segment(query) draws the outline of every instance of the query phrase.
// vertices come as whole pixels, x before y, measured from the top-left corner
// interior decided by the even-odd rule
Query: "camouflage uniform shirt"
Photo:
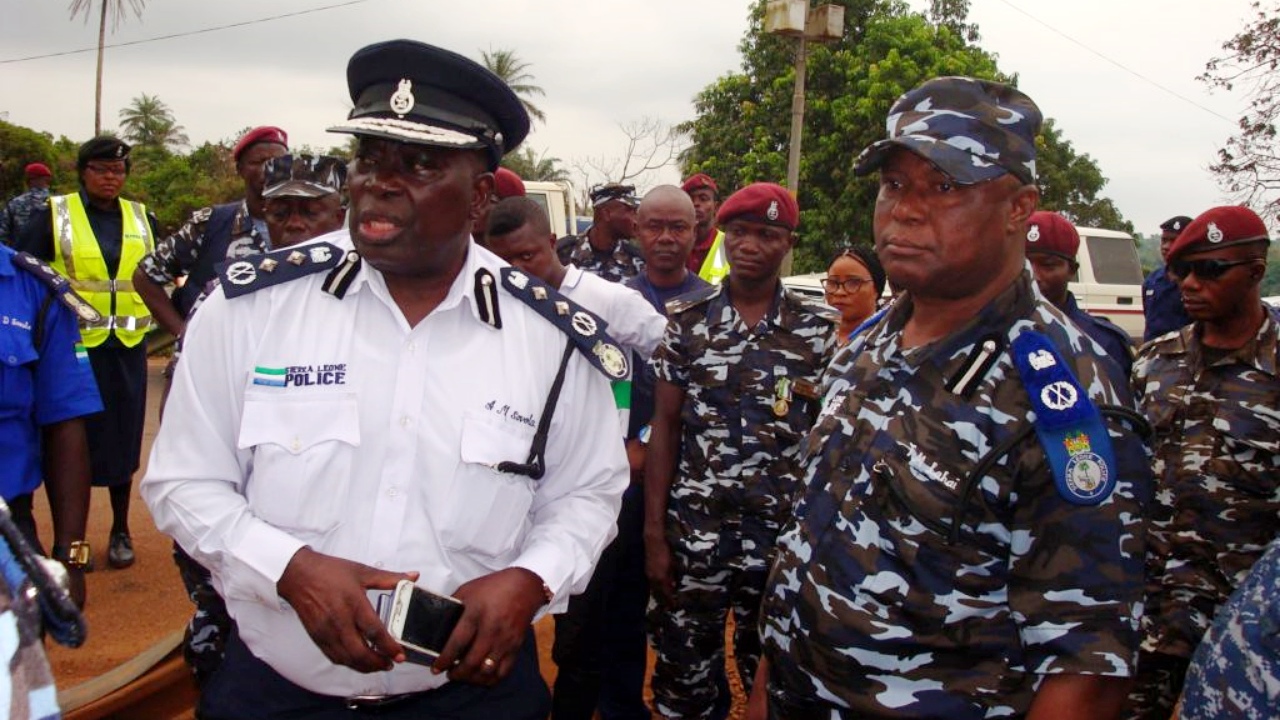
[[[1143,395],[1142,410],[1154,427],[1154,470],[1158,483],[1151,514],[1147,569],[1147,612],[1143,619],[1143,650],[1190,658],[1221,603],[1225,602],[1280,529],[1280,346],[1275,311],[1270,311],[1253,341],[1208,363],[1195,324],[1144,345],[1134,366],[1134,388]]]
[[[770,696],[820,717],[963,719],[1024,716],[1043,675],[1054,673],[1129,676],[1136,658],[1143,557],[1142,505],[1149,491],[1150,471],[1145,445],[1128,429],[1108,420],[1119,480],[1110,496],[1094,507],[1071,504],[1060,495],[1036,434],[1027,435],[977,480],[960,513],[962,486],[981,457],[1029,426],[1031,404],[1007,346],[1024,329],[1047,335],[1094,403],[1134,408],[1125,380],[1098,346],[1034,291],[1027,272],[965,327],[926,346],[903,349],[901,332],[911,310],[909,294],[837,356],[848,369],[833,379],[824,410],[805,443],[805,492],[778,541],[778,555],[763,597],[761,633],[770,666]],[[974,360],[996,350],[989,366]],[[954,522],[960,523],[955,543],[948,537]]]
[[[149,279],[160,285],[173,282],[176,278],[190,273],[201,256],[206,238],[206,229],[214,209],[209,207],[194,212],[190,218],[178,231],[167,237],[157,241],[154,251],[140,261],[139,266]],[[233,260],[270,251],[270,241],[265,231],[257,227],[249,213],[246,202],[242,200],[231,224],[231,237],[224,257],[217,260]]]
[[[1266,554],[1256,563],[1242,585],[1218,614],[1211,629],[1197,650],[1187,677],[1180,718],[1184,720],[1216,720],[1222,718],[1257,718],[1274,717],[1280,705],[1280,542],[1273,542]]]
[[[657,378],[675,385],[685,392],[678,470],[670,492],[669,515],[714,533],[718,524],[748,515],[776,528],[788,517],[798,481],[794,475],[800,441],[811,425],[817,410],[816,383],[833,350],[835,317],[826,307],[779,287],[772,309],[754,328],[747,327],[731,303],[727,282],[677,298],[668,304],[669,325],[653,359]],[[785,409],[778,400],[786,395]]]
[[[0,214],[0,244],[12,246],[34,211],[48,205],[49,192],[47,188],[35,187],[11,199]]]
[[[639,251],[626,240],[619,240],[611,251],[599,252],[590,244],[589,231],[580,235],[563,238],[557,243],[559,260],[565,265],[572,264],[586,271],[613,282],[622,282],[641,273],[644,267],[644,261]]]

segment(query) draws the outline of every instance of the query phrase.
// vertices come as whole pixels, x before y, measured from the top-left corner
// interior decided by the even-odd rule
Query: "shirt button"
[[[17,364],[17,360],[16,356],[10,355],[7,359],[8,364],[12,365],[16,365]]]
[[[384,567],[384,563],[380,561],[374,562],[374,566],[379,569],[381,569]]]
[[[397,488],[394,486],[388,489],[388,495],[395,498],[399,493]]]
[[[412,418],[406,415],[401,417],[400,422],[401,427],[409,427],[412,423]]]
[[[295,436],[292,441],[290,447],[292,451],[297,452],[301,450],[302,446],[299,437]]]

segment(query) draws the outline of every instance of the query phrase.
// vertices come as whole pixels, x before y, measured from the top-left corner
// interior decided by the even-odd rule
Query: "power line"
[[[348,0],[348,1],[310,9],[218,26],[125,42],[106,44],[103,48],[114,48],[138,45],[237,28],[316,13],[365,3],[371,0]],[[98,51],[96,45],[92,47],[11,59],[0,60],[0,64],[9,64]]]
[[[998,0],[1002,3],[1056,34],[1075,44],[1108,63],[1161,90],[1166,93],[1227,122],[1236,125],[1237,121],[1222,115],[1214,110],[1201,104],[1130,68],[1080,41],[1006,0]]]

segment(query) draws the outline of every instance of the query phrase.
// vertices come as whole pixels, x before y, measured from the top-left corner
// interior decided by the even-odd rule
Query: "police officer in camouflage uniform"
[[[1243,584],[1217,614],[1212,627],[1196,651],[1188,674],[1179,717],[1183,720],[1218,720],[1222,718],[1274,718],[1280,710],[1280,644],[1277,640],[1277,630],[1280,626],[1280,541],[1274,541],[1266,553],[1253,567]]]
[[[559,239],[556,246],[557,254],[562,265],[573,265],[613,282],[621,282],[642,272],[644,263],[641,253],[631,242],[636,233],[636,209],[638,205],[634,186],[611,183],[592,188],[589,195],[593,208],[593,224],[580,236],[569,235]]]
[[[743,683],[750,688],[760,651],[756,627],[760,597],[778,530],[789,514],[798,483],[796,468],[800,442],[817,413],[817,381],[833,350],[836,316],[827,306],[791,293],[779,283],[779,264],[794,244],[799,214],[795,200],[782,186],[758,182],[735,193],[719,209],[716,222],[724,232],[731,270],[726,282],[670,301],[668,330],[654,357],[657,379],[645,475],[645,568],[655,597],[650,613],[651,636],[657,656],[652,685],[656,712],[668,718],[724,717],[730,699],[723,684],[726,616],[732,611],[735,625],[734,654]]]
[[[1150,515],[1146,597],[1138,680],[1133,695],[1132,718],[1168,718],[1181,689],[1189,660],[1217,612],[1280,531],[1280,415],[1280,329],[1276,311],[1260,301],[1260,282],[1266,270],[1267,230],[1260,217],[1244,207],[1220,207],[1204,212],[1184,229],[1168,252],[1168,270],[1194,323],[1142,346],[1134,370],[1134,388],[1143,395],[1142,410],[1154,427],[1154,470],[1159,483]]]
[[[237,143],[232,153],[237,173],[244,181],[246,195],[242,200],[197,210],[177,232],[157,242],[155,249],[140,262],[133,276],[134,284],[158,323],[176,338],[185,332],[187,318],[196,300],[217,277],[217,266],[224,262],[271,250],[264,212],[264,166],[266,162],[287,152],[287,135],[279,128],[261,125],[246,132]],[[165,293],[164,286],[185,275],[186,282],[174,291],[172,299]],[[166,377],[172,377],[171,365],[166,372]]]
[[[1063,313],[1036,293],[1024,259],[1025,226],[1037,203],[1034,142],[1042,116],[1032,100],[1013,87],[969,78],[933,78],[897,100],[888,117],[889,137],[868,147],[855,164],[858,174],[881,171],[873,225],[877,252],[892,285],[905,291],[877,320],[838,354],[829,373],[823,411],[804,445],[803,494],[778,542],[778,555],[762,600],[761,632],[766,661],[751,710],[777,718],[1115,718],[1121,709],[1137,650],[1136,619],[1141,599],[1143,546],[1142,503],[1151,479],[1145,448],[1128,423],[1140,424],[1124,377]]]
[[[47,206],[49,194],[49,187],[52,180],[52,174],[48,167],[42,163],[35,162],[27,165],[24,169],[24,176],[28,187],[27,191],[11,199],[0,214],[0,244],[11,246],[35,210]]]

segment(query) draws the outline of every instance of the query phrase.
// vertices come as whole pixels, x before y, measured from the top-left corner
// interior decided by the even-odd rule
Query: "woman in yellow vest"
[[[80,331],[102,398],[104,412],[86,417],[93,485],[109,487],[113,514],[107,560],[112,567],[123,568],[132,565],[135,559],[128,527],[128,515],[132,476],[139,465],[145,409],[146,379],[146,349],[144,339],[152,324],[152,316],[132,286],[131,278],[138,261],[154,248],[155,218],[142,204],[119,197],[130,170],[130,146],[113,137],[95,137],[80,147],[77,162],[79,192],[50,197],[48,206],[33,214],[15,246],[51,263],[102,316],[97,322],[81,322]]]

